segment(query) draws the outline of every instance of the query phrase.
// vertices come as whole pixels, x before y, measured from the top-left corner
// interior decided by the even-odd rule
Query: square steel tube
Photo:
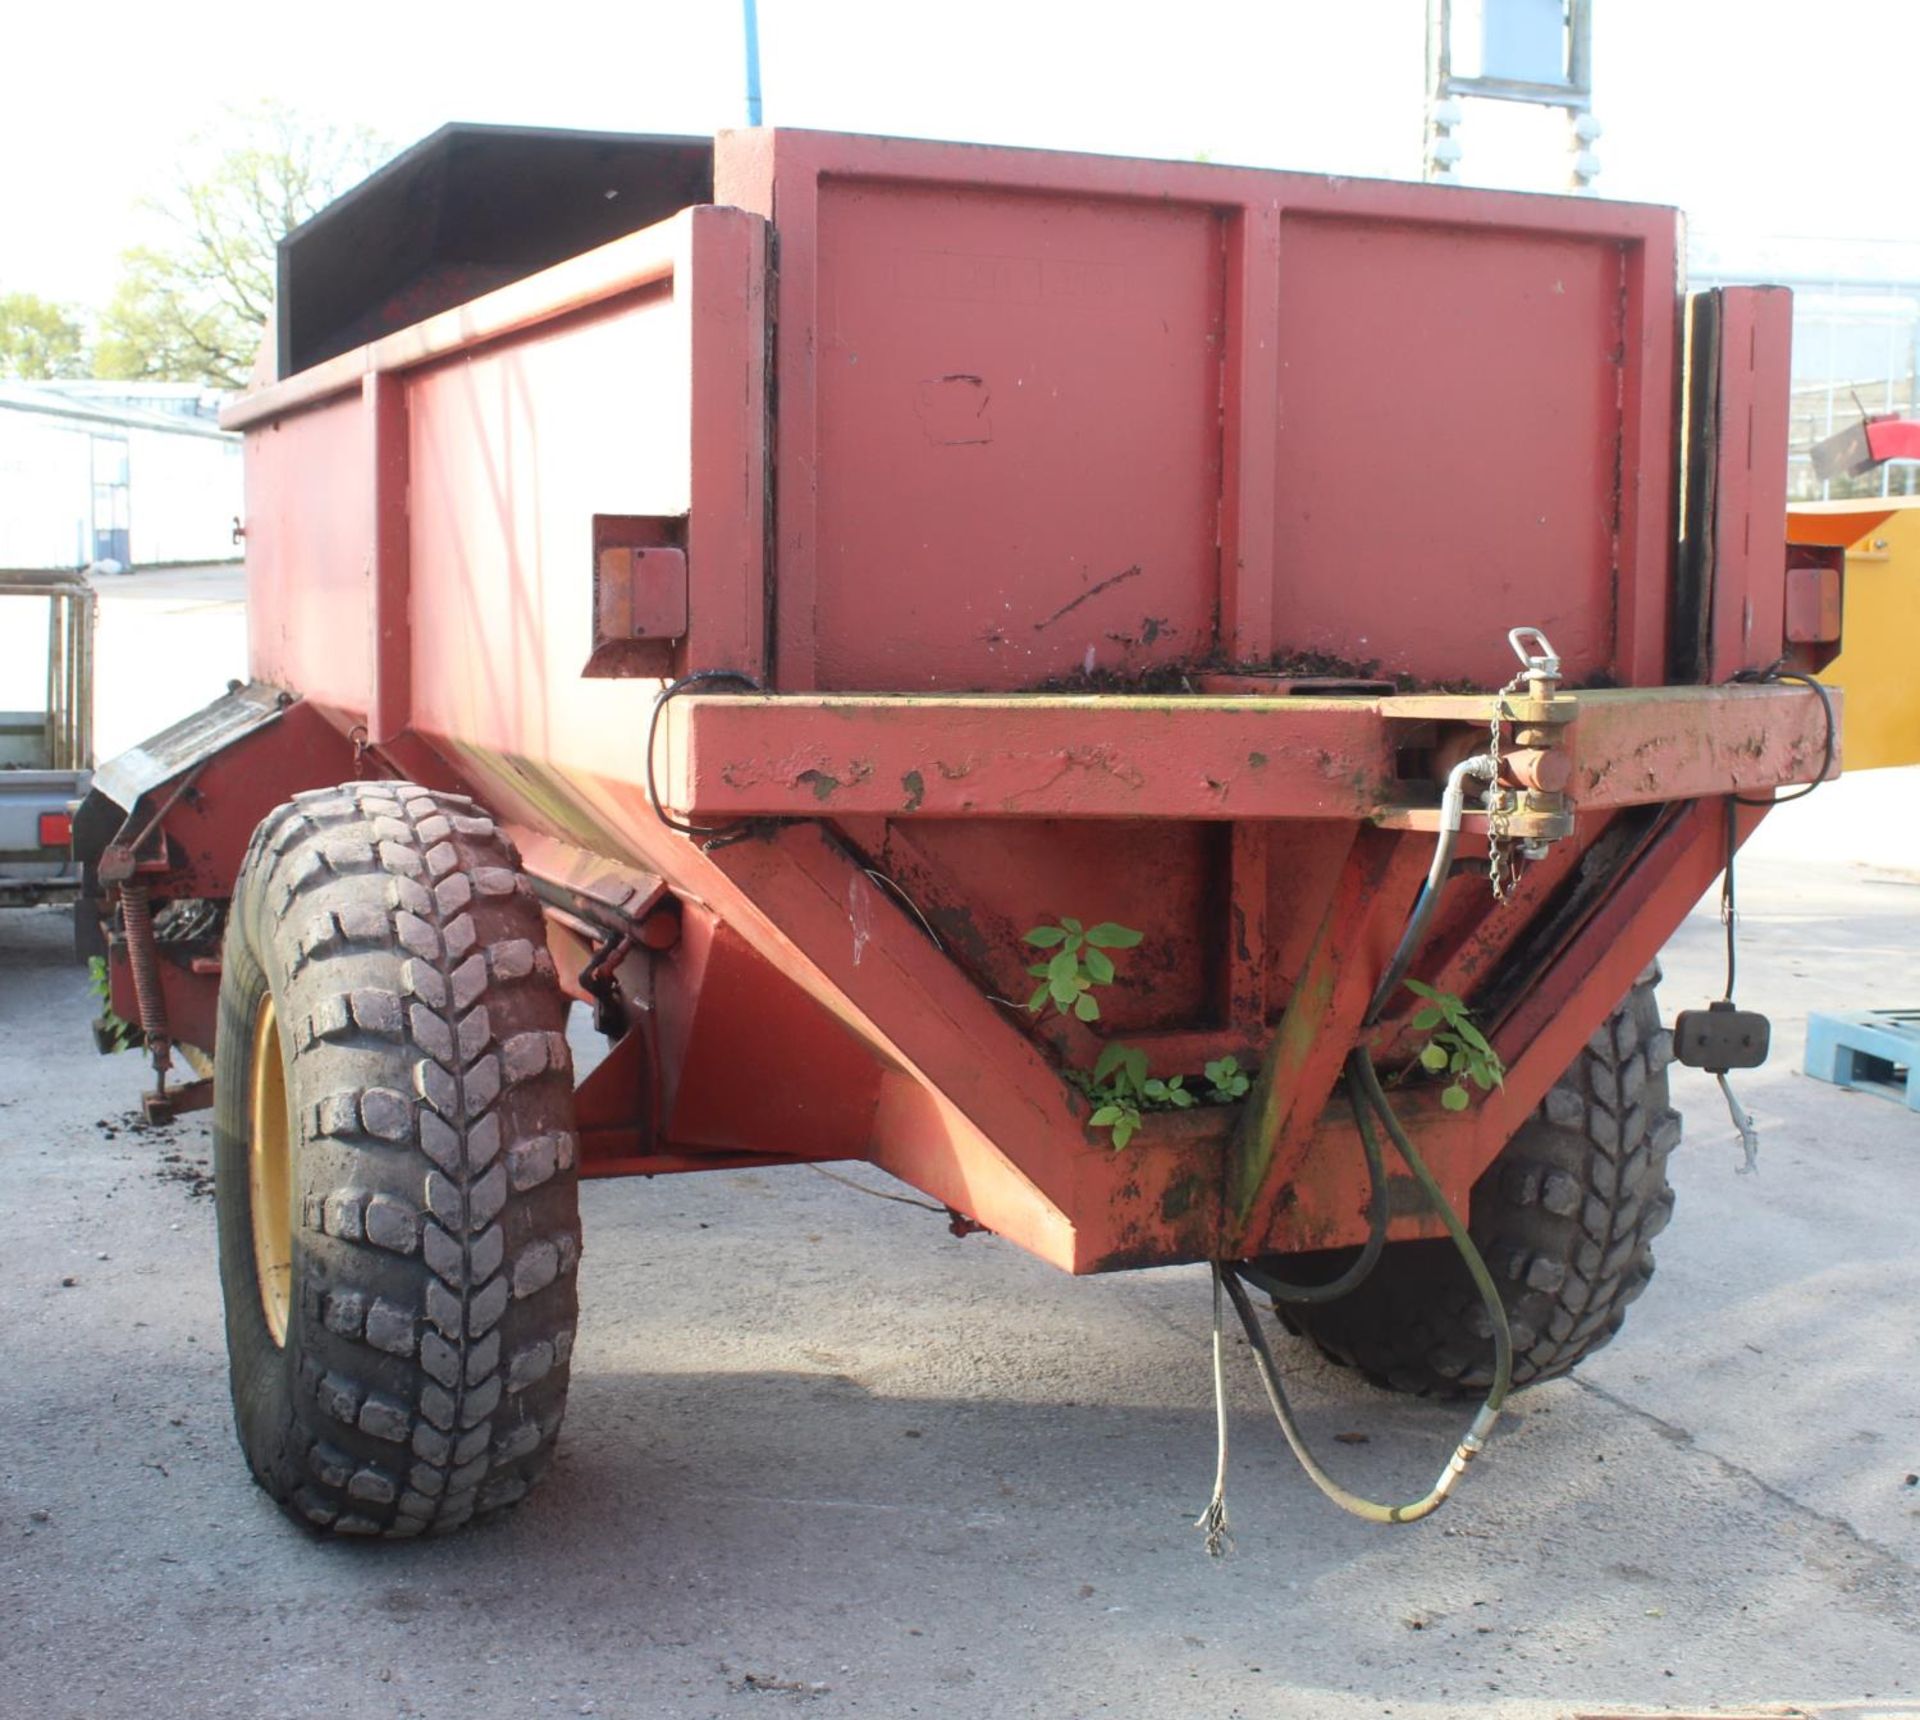
[[[1484,739],[1492,702],[1486,695],[1276,699],[1238,697],[770,695],[702,694],[674,699],[664,714],[655,764],[670,806],[700,822],[750,817],[1045,817],[1208,820],[1358,817],[1415,828],[1430,821],[1439,785],[1398,776],[1402,747],[1429,750],[1449,724]],[[1743,685],[1582,691],[1564,740],[1573,766],[1568,794],[1582,809],[1666,802],[1808,782],[1820,776],[1829,738],[1819,696],[1797,685]]]

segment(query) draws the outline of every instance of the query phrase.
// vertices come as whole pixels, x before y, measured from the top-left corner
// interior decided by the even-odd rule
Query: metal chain
[[[1506,707],[1506,697],[1525,686],[1527,677],[1524,671],[1511,680],[1495,695],[1489,727],[1488,755],[1495,768],[1486,792],[1489,840],[1488,874],[1492,894],[1497,902],[1505,902],[1512,892],[1518,880],[1517,842],[1509,835],[1508,815],[1511,809],[1510,794],[1499,781],[1502,721],[1510,715]]]

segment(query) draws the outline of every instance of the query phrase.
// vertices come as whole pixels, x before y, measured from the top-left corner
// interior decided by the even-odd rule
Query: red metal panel
[[[1570,681],[1619,671],[1614,582],[1640,578],[1664,590],[1665,557],[1620,569],[1623,369],[1641,355],[1626,339],[1625,246],[1616,239],[1465,224],[1445,210],[1418,225],[1290,212],[1281,236],[1282,302],[1278,332],[1283,396],[1277,454],[1276,609],[1287,645],[1429,680],[1460,678],[1497,686],[1513,671],[1504,631],[1520,621],[1539,626],[1552,638]]]
[[[544,330],[406,375],[414,481],[411,505],[417,725],[429,735],[485,741],[511,734],[553,746],[552,718],[597,709],[605,723],[625,727],[629,752],[647,696],[644,683],[580,679],[594,644],[592,517],[596,514],[680,514],[690,506],[688,422],[684,413],[593,411],[613,382],[686,400],[684,330],[665,289],[653,288],[584,320]]]
[[[627,771],[650,693],[643,685],[577,685],[592,645],[593,515],[689,515],[690,651],[706,663],[759,671],[764,653],[764,224],[736,211],[700,208],[246,397],[226,417],[248,437],[252,649],[260,675],[314,697],[345,724],[365,719],[373,702],[376,659],[386,688],[408,687],[416,728],[457,750],[537,734],[539,754],[570,753],[556,721],[587,751]],[[381,570],[385,620],[372,619],[369,570]],[[412,645],[401,662],[395,623],[404,612]],[[380,440],[405,430],[405,450]]]
[[[250,665],[254,677],[298,692],[316,704],[359,721],[368,711],[372,689],[370,575],[373,523],[365,415],[356,380],[352,390],[311,409],[289,414],[245,440],[246,550],[249,579],[247,614]]]
[[[1710,681],[1723,682],[1742,670],[1764,670],[1781,658],[1783,648],[1788,421],[1790,397],[1791,293],[1782,287],[1723,288],[1719,324],[1713,538],[1714,556],[1710,616]]]
[[[681,942],[659,966],[657,989],[662,1021],[675,1024],[662,1038],[662,1146],[669,1150],[767,1151],[798,1157],[863,1157],[869,1140],[882,1070],[872,1051],[748,944],[737,931],[690,909]]]
[[[1158,202],[1125,203],[833,178],[819,192],[816,469],[815,684],[829,688],[1013,688],[1093,669],[1128,671],[1211,653],[1217,608],[1222,234],[1212,211]],[[1099,485],[1099,505],[1085,505],[1089,482]]]
[[[1040,528],[1047,544],[1092,543],[1087,587],[1148,561],[1105,553],[1109,521],[1145,496],[1184,520],[1195,446],[1218,452],[1218,592],[1230,648],[1256,658],[1297,645],[1438,678],[1506,679],[1500,634],[1522,619],[1562,627],[1571,664],[1640,684],[1661,673],[1673,533],[1677,222],[1672,212],[1628,205],[973,147],[783,132],[722,135],[716,151],[716,196],[774,216],[781,228],[778,685],[806,690],[870,622],[870,610],[833,594],[842,585],[921,626],[912,659],[846,663],[870,688],[957,684],[915,677],[924,663],[949,676],[976,662],[972,686],[1033,685],[1053,668],[1044,650],[1019,682],[1005,604],[1037,620],[1052,612],[992,583]],[[1010,353],[1016,378],[1036,363],[1014,340],[1023,326],[1063,339],[1021,295],[1046,278],[1046,221],[1111,234],[1148,227],[1150,208],[1184,277],[1162,276],[1169,330],[1129,344],[1126,363],[1064,372],[1058,426],[1138,385],[1184,329],[1178,362],[1189,363],[1203,301],[1219,304],[1221,433],[1197,445],[1182,411],[1101,423],[1088,448],[1131,451],[1063,470],[1040,520],[1021,494],[993,487],[996,441],[929,448],[905,386],[943,377],[987,377]],[[1145,621],[1121,609],[1119,625],[1094,630],[1095,663],[1140,661]],[[930,250],[958,283],[950,300],[901,302]],[[883,347],[880,382],[853,377],[874,326],[913,331],[913,346]],[[994,540],[992,519],[1012,501],[1019,542]],[[1154,452],[1145,489],[1127,482],[1136,450]],[[1217,254],[1175,236],[1216,231]],[[900,592],[903,570],[939,589]]]

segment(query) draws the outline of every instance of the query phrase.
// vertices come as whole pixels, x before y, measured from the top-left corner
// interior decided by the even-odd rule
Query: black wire
[[[1812,781],[1787,794],[1768,797],[1749,797],[1736,794],[1730,797],[1740,804],[1766,807],[1786,804],[1806,797],[1824,783],[1835,761],[1838,739],[1837,722],[1829,690],[1814,675],[1782,668],[1777,664],[1763,672],[1740,674],[1734,680],[1764,683],[1783,681],[1796,682],[1813,690],[1821,700],[1825,722],[1823,757],[1820,770]]]
[[[1721,908],[1726,944],[1726,983],[1724,1000],[1733,1002],[1736,977],[1736,859],[1738,837],[1736,806],[1774,807],[1805,798],[1827,780],[1837,753],[1837,722],[1829,690],[1812,674],[1786,669],[1777,662],[1764,671],[1744,671],[1732,678],[1739,683],[1795,682],[1810,688],[1820,698],[1825,721],[1822,763],[1813,780],[1784,795],[1753,797],[1733,793],[1726,796],[1726,858],[1722,877]]]
[[[1735,860],[1737,849],[1737,796],[1728,796],[1725,805],[1725,830],[1726,856],[1722,879],[1721,908],[1726,944],[1726,983],[1724,997],[1726,1001],[1733,1002],[1736,974],[1736,932]]]
[[[1351,1293],[1369,1276],[1385,1248],[1389,1215],[1389,1193],[1382,1152],[1369,1121],[1369,1103],[1364,1099],[1357,1065],[1350,1061],[1348,1086],[1370,1179],[1369,1226],[1368,1238],[1359,1256],[1342,1274],[1322,1285],[1299,1285],[1277,1279],[1263,1269],[1243,1263],[1234,1268],[1242,1277],[1276,1300],[1297,1304],[1325,1304]]]
[[[655,814],[664,825],[679,833],[693,835],[720,835],[744,825],[749,820],[737,819],[718,826],[704,826],[677,819],[666,810],[658,790],[655,765],[655,743],[662,712],[672,698],[697,686],[728,683],[752,692],[761,692],[765,690],[754,677],[743,672],[720,669],[706,669],[693,672],[670,683],[661,690],[654,703],[647,728],[645,763],[647,793]]]

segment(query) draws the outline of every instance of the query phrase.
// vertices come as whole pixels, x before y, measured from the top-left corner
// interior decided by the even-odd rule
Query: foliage
[[[1210,1086],[1209,1099],[1218,1104],[1232,1103],[1245,1096],[1250,1089],[1251,1081],[1248,1075],[1240,1070],[1236,1057],[1228,1056],[1207,1063],[1203,1069]]]
[[[1041,1013],[1050,999],[1060,1014],[1072,1013],[1084,1023],[1098,1019],[1101,1013],[1092,988],[1113,983],[1117,971],[1108,951],[1129,949],[1141,944],[1143,933],[1108,921],[1085,928],[1080,920],[1064,916],[1059,923],[1039,925],[1024,934],[1024,941],[1032,947],[1056,952],[1046,961],[1029,965],[1028,973],[1042,980],[1025,1006],[1030,1012]]]
[[[89,957],[89,991],[102,1005],[99,1021],[112,1050],[118,1052],[131,1048],[137,1043],[138,1029],[115,1012],[110,1005],[111,989],[109,970],[105,958],[96,955]]]
[[[1251,1081],[1231,1055],[1205,1065],[1206,1091],[1196,1091],[1185,1076],[1153,1076],[1146,1052],[1115,1040],[1104,1046],[1091,1072],[1069,1072],[1068,1078],[1093,1104],[1090,1127],[1110,1130],[1114,1150],[1124,1149],[1141,1126],[1145,1112],[1185,1110],[1203,1104],[1223,1105],[1236,1102],[1250,1091]],[[1101,1016],[1093,988],[1114,983],[1117,969],[1108,951],[1136,948],[1144,934],[1110,921],[1087,927],[1078,919],[1063,917],[1059,922],[1040,925],[1024,934],[1026,944],[1052,953],[1048,960],[1030,965],[1028,972],[1041,981],[1025,1007],[1038,1014],[1051,1002],[1057,1013],[1092,1022]]]
[[[0,377],[29,381],[45,381],[82,377],[88,374],[84,330],[67,310],[30,292],[0,293]]]
[[[1441,1093],[1441,1104],[1450,1111],[1464,1111],[1471,1101],[1469,1080],[1484,1092],[1502,1084],[1505,1071],[1501,1058],[1471,1019],[1471,1012],[1458,997],[1409,978],[1406,987],[1426,1002],[1411,1020],[1414,1030],[1431,1035],[1417,1058],[1421,1068],[1432,1074],[1451,1077]]]
[[[1086,1088],[1095,1103],[1090,1126],[1111,1129],[1114,1150],[1124,1149],[1140,1126],[1145,1110],[1175,1110],[1192,1108],[1199,1100],[1186,1086],[1184,1077],[1160,1078],[1150,1076],[1147,1055],[1138,1049],[1115,1041],[1103,1049]]]
[[[133,247],[124,254],[122,280],[102,316],[95,356],[96,374],[113,378],[199,382],[234,389],[245,384],[273,307],[278,241],[378,164],[389,152],[370,132],[312,124],[284,107],[264,101],[244,110],[229,110],[220,133],[224,148],[205,135],[195,141],[202,167],[151,207],[173,231],[166,243]]]

